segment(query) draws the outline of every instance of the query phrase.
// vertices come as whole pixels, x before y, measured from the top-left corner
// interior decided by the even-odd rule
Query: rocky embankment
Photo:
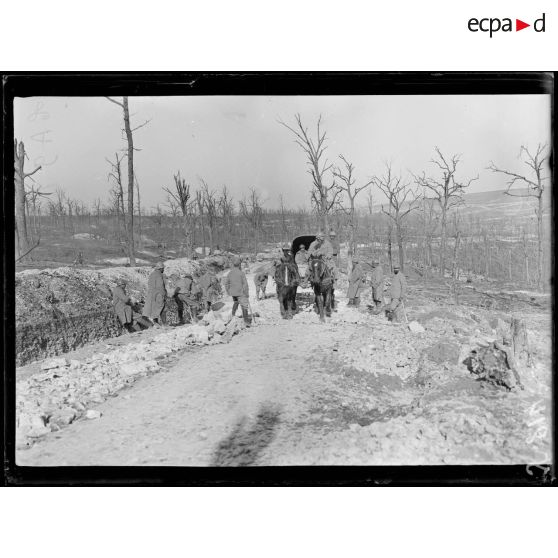
[[[107,351],[96,353],[82,360],[60,357],[45,361],[41,366],[41,371],[17,382],[16,387],[16,441],[18,449],[24,449],[53,431],[57,431],[80,418],[95,419],[101,416],[94,406],[117,394],[139,378],[162,370],[166,358],[192,347],[230,342],[231,338],[245,327],[242,319],[232,318],[229,304],[220,312],[208,312],[198,324],[164,328],[156,335],[144,340],[141,334],[131,334],[129,343]]]
[[[111,290],[119,278],[127,281],[127,292],[142,302],[145,298],[148,278],[153,268],[147,267],[115,267],[99,270],[65,267],[54,269],[28,270],[17,273],[15,281],[16,301],[15,307],[16,319],[16,364],[21,365],[48,357],[60,355],[95,341],[120,335],[123,331],[113,312]],[[170,291],[182,273],[188,272],[199,275],[209,269],[217,273],[228,267],[228,257],[215,256],[199,260],[178,259],[165,262],[165,273]],[[167,320],[172,325],[178,323],[178,314],[175,301],[169,298],[167,306]]]

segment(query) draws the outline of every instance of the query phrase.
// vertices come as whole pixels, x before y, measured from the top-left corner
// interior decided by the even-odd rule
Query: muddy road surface
[[[523,377],[525,389],[511,392],[476,380],[462,363],[464,348],[472,345],[477,337],[491,333],[489,322],[476,310],[472,320],[470,309],[456,307],[423,320],[424,331],[412,334],[405,324],[389,324],[385,318],[346,307],[346,300],[339,295],[339,311],[323,325],[308,305],[291,320],[280,320],[277,301],[271,298],[251,304],[261,317],[252,328],[241,331],[228,343],[195,348],[178,354],[159,372],[142,378],[95,407],[103,416],[93,420],[81,419],[35,443],[31,448],[17,452],[17,464],[34,466],[117,465],[221,466],[541,463],[550,452],[550,387],[550,343],[541,333],[544,315],[527,316],[539,342],[537,362]],[[410,316],[429,316],[429,302],[416,297],[408,310]]]

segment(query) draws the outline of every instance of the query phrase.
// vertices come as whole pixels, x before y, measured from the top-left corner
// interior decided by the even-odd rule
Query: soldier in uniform
[[[391,300],[387,312],[388,317],[391,321],[398,322],[402,319],[404,310],[403,306],[406,296],[407,286],[405,276],[400,272],[400,268],[397,264],[393,266],[393,276],[391,280],[390,295]]]
[[[349,284],[347,296],[349,300],[347,305],[358,307],[360,303],[360,291],[364,288],[366,280],[366,272],[356,257],[353,261],[353,268],[349,276]]]
[[[378,260],[372,262],[371,284],[372,290],[372,295],[375,306],[375,311],[376,313],[380,312],[382,307],[384,303],[383,290],[384,292],[384,278],[382,266],[380,264]]]
[[[149,277],[147,290],[146,301],[142,312],[143,317],[149,318],[157,327],[161,327],[164,323],[163,313],[165,306],[165,300],[167,292],[165,279],[163,274],[164,270],[164,262],[159,262]]]
[[[199,308],[198,296],[200,292],[199,286],[196,284],[191,273],[185,273],[179,280],[177,283],[174,296],[177,303],[179,316],[181,323],[185,323],[185,313],[190,322],[195,323],[198,321],[197,313]]]
[[[301,244],[298,251],[295,256],[295,262],[299,270],[300,277],[304,277],[306,275],[308,263],[308,259],[309,255],[304,244]]]
[[[132,305],[136,303],[135,299],[132,297],[127,295],[125,291],[126,283],[124,279],[118,279],[116,282],[116,287],[112,290],[113,300],[113,306],[115,314],[122,325],[128,332],[134,331],[133,324],[133,312]]]
[[[329,240],[325,239],[325,236],[321,231],[316,234],[316,239],[310,245],[308,252],[310,257],[316,257],[321,255],[324,260],[330,260],[333,256],[333,248]]]
[[[248,312],[249,288],[246,276],[241,269],[241,261],[239,257],[235,257],[233,261],[233,267],[225,279],[225,289],[228,295],[233,298],[232,316],[234,317],[239,305],[240,304],[244,321],[247,327],[250,327],[251,323],[251,318]]]
[[[210,312],[212,304],[215,300],[216,296],[216,284],[217,278],[208,270],[200,277],[199,284],[201,291],[202,295],[203,307],[204,312]]]

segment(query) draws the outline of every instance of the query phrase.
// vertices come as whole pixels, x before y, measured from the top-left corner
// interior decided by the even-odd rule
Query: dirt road
[[[255,326],[236,335],[230,343],[193,348],[180,353],[163,370],[138,380],[95,407],[103,414],[98,420],[81,419],[17,454],[18,465],[165,465],[184,466],[435,464],[544,463],[550,451],[550,342],[544,331],[545,315],[533,315],[530,322],[536,330],[537,363],[522,376],[526,390],[510,392],[476,381],[461,362],[463,348],[489,327],[477,311],[457,307],[424,314],[434,306],[416,295],[408,310],[410,316],[424,316],[425,331],[412,334],[404,324],[394,326],[384,318],[346,307],[346,300],[339,296],[339,312],[322,325],[309,305],[291,320],[280,320],[276,299],[251,303],[260,316]]]

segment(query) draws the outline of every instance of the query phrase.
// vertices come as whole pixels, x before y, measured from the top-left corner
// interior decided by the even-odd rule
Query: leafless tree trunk
[[[177,203],[182,213],[182,226],[184,238],[184,242],[186,249],[186,256],[191,258],[192,252],[192,240],[190,212],[191,198],[191,185],[182,178],[179,170],[176,175],[173,176],[174,180],[174,192],[167,188],[163,188]]]
[[[16,259],[21,260],[29,251],[29,237],[27,228],[26,209],[25,178],[30,177],[42,168],[39,166],[30,173],[25,173],[24,164],[26,155],[24,144],[21,140],[18,145],[17,139],[14,139],[14,161],[15,203],[16,225]]]
[[[543,246],[544,230],[543,223],[544,201],[544,194],[546,183],[550,177],[542,175],[547,171],[546,167],[549,156],[546,144],[539,144],[535,153],[533,154],[523,145],[520,149],[520,156],[524,157],[523,162],[530,169],[530,173],[535,174],[531,178],[497,167],[492,161],[487,169],[496,173],[500,173],[508,177],[506,194],[512,196],[518,197],[535,198],[537,203],[535,211],[537,216],[537,288],[543,289]],[[512,187],[518,183],[522,183],[528,187],[526,193],[513,191]]]
[[[114,203],[117,225],[117,236],[120,243],[122,240],[121,228],[123,223],[125,241],[123,243],[124,251],[129,260],[131,266],[132,258],[130,251],[129,230],[126,221],[126,213],[124,197],[124,190],[122,180],[122,172],[121,165],[124,155],[119,156],[116,152],[114,162],[106,158],[106,160],[112,168],[108,175],[109,180],[112,179],[113,183],[112,195],[114,199]],[[135,266],[135,258],[134,263]]]
[[[453,208],[463,203],[463,195],[466,188],[470,186],[471,182],[479,178],[477,177],[465,182],[457,182],[455,177],[457,166],[460,161],[460,155],[453,155],[448,162],[438,147],[435,147],[436,157],[430,161],[441,169],[442,179],[437,179],[423,175],[415,177],[417,184],[431,191],[434,195],[434,199],[438,202],[441,212],[441,236],[440,259],[440,268],[439,273],[443,277],[445,273],[445,258],[447,238],[447,220],[448,212]]]
[[[338,155],[344,164],[343,170],[338,167],[333,168],[333,175],[341,180],[338,189],[346,194],[348,199],[349,204],[348,208],[342,207],[342,209],[348,217],[348,222],[350,238],[349,242],[351,254],[356,254],[356,242],[355,227],[356,223],[355,200],[358,194],[372,184],[373,180],[368,181],[367,183],[359,187],[355,186],[356,179],[353,177],[354,165],[348,162],[343,155]]]
[[[107,99],[121,107],[123,111],[124,129],[127,142],[128,177],[127,200],[126,227],[128,247],[128,255],[131,267],[135,267],[136,263],[135,258],[134,225],[134,150],[133,132],[146,125],[148,121],[134,128],[131,127],[129,110],[128,97],[123,95],[122,102],[117,101],[109,97]]]
[[[137,201],[138,228],[138,246],[140,250],[143,250],[142,225],[142,216],[141,205],[140,190],[139,183],[137,179],[137,175],[134,176],[135,181]]]
[[[525,230],[524,228],[522,231],[522,244],[524,261],[525,275],[525,281],[528,286],[530,284],[529,267],[529,253],[527,240]]]
[[[285,211],[284,199],[282,193],[279,196],[279,208],[281,220],[281,234],[280,236],[282,244],[288,239],[288,230]]]
[[[196,191],[196,202],[198,209],[200,219],[202,236],[203,242],[203,254],[206,255],[206,244],[205,223],[204,221],[205,207],[203,195],[201,191]]]
[[[259,232],[262,225],[263,210],[261,206],[260,197],[258,192],[255,188],[251,188],[248,199],[245,198],[239,202],[240,212],[242,216],[250,226],[253,235],[254,245],[254,254],[258,253]]]
[[[226,186],[223,186],[218,203],[218,207],[221,219],[225,228],[228,248],[233,247],[233,228],[234,208],[233,201]]]
[[[432,265],[432,248],[434,236],[438,225],[437,215],[434,209],[433,200],[426,197],[423,192],[420,208],[420,217],[421,227],[424,245],[423,261],[424,271],[424,275],[425,281],[428,277],[428,273],[429,269]]]
[[[391,164],[386,164],[386,171],[384,175],[380,177],[374,177],[372,180],[384,194],[388,200],[389,208],[387,212],[382,205],[382,212],[392,220],[396,230],[398,248],[399,252],[399,264],[402,272],[404,270],[405,257],[404,246],[404,233],[403,231],[404,221],[410,213],[418,208],[418,204],[420,200],[419,194],[409,188],[410,182],[403,182],[401,177],[392,175]]]
[[[207,183],[202,179],[200,179],[202,186],[202,195],[205,212],[207,218],[209,237],[209,252],[211,255],[214,251],[215,238],[218,216],[218,209],[216,195],[214,191],[210,189]]]
[[[340,191],[334,179],[332,180],[331,184],[326,184],[326,174],[332,170],[332,164],[328,164],[328,162],[324,155],[326,147],[326,133],[321,130],[321,114],[318,119],[315,139],[310,136],[308,129],[303,125],[300,114],[295,114],[296,126],[292,127],[281,121],[278,121],[295,135],[295,141],[303,150],[307,157],[307,163],[309,167],[308,173],[312,176],[313,184],[311,192],[311,199],[315,207],[319,217],[321,226],[326,230],[329,228],[329,215],[332,209],[336,204]]]
[[[387,244],[388,246],[388,256],[390,272],[394,271],[393,270],[393,259],[392,242],[392,238],[393,228],[392,219],[389,219],[388,222]]]

